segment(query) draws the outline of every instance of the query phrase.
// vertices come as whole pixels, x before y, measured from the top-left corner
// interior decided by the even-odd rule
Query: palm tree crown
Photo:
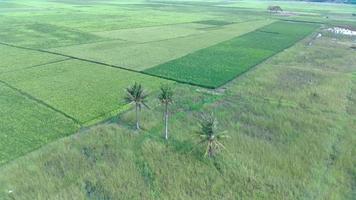
[[[162,104],[171,104],[173,101],[173,92],[172,88],[171,88],[167,85],[165,85],[160,88],[161,92],[158,97],[158,98]]]
[[[126,90],[127,96],[126,94],[125,101],[128,103],[135,104],[136,114],[136,129],[140,129],[139,124],[138,110],[139,111],[140,111],[142,106],[148,107],[145,101],[146,101],[147,96],[148,96],[143,89],[142,85],[135,82],[135,84],[130,87],[129,86]]]
[[[146,99],[148,95],[147,95],[143,89],[142,85],[136,82],[130,87],[126,88],[127,95],[126,95],[125,99],[127,103],[133,103],[138,104],[139,108],[140,107],[143,105],[147,107],[148,107],[145,102]]]
[[[217,122],[213,114],[203,114],[199,123],[201,128],[201,130],[197,132],[198,135],[200,139],[200,144],[205,143],[207,146],[205,153],[205,156],[213,157],[220,149],[225,149],[224,145],[220,142],[223,139],[229,137],[224,133],[226,132],[221,132],[219,133],[216,131],[217,127]]]

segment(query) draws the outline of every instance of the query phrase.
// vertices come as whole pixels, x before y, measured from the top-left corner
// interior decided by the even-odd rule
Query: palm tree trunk
[[[138,105],[137,103],[135,107],[136,117],[136,129],[139,130],[140,129],[139,122],[138,106]]]
[[[214,151],[211,145],[213,145],[209,142],[210,143],[209,146],[208,155],[209,157],[213,157],[214,152],[212,151]]]
[[[165,107],[165,139],[168,140],[168,104],[166,104]]]

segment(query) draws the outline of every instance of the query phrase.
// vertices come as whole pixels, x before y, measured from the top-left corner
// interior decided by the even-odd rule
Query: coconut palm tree
[[[225,149],[224,145],[221,142],[221,140],[229,137],[224,133],[226,132],[222,132],[218,133],[216,129],[217,127],[217,122],[213,114],[203,114],[202,113],[201,118],[199,123],[201,128],[197,133],[200,139],[199,145],[200,144],[205,144],[206,146],[206,150],[204,156],[212,157],[215,156],[218,151],[222,149]]]
[[[167,85],[163,85],[165,86],[161,86],[160,91],[161,89],[161,92],[158,97],[159,100],[164,107],[164,119],[165,129],[164,136],[165,134],[165,139],[168,140],[168,122],[169,114],[168,107],[173,101],[173,92],[172,88]]]
[[[126,102],[131,104],[135,104],[136,120],[136,129],[138,130],[140,129],[139,118],[139,111],[141,111],[142,106],[149,108],[145,102],[146,99],[148,95],[147,95],[143,89],[142,85],[135,82],[134,85],[130,86],[131,87],[126,88],[126,94],[127,92],[125,99]]]

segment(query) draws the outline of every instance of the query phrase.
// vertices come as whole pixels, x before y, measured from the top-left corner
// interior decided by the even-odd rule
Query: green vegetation
[[[164,114],[164,118],[165,132],[164,130],[165,139],[168,140],[168,128],[169,112],[169,108],[168,110],[169,105],[173,103],[173,91],[171,87],[167,85],[164,85],[163,87],[162,85],[160,89],[161,91],[158,97],[159,100],[164,107],[164,111],[163,116]]]
[[[54,62],[62,61],[67,58],[59,56],[55,55],[50,55],[48,54],[35,51],[31,51],[17,48],[3,45],[0,44],[0,74],[7,72],[19,70],[25,68],[29,68]]]
[[[355,37],[327,33],[327,28],[335,25],[356,28],[355,7],[342,4],[271,1],[169,0],[107,0],[103,1],[85,0],[0,0],[0,200],[36,199],[275,199],[353,199],[355,195],[356,162],[355,158],[356,146],[356,74]],[[131,102],[144,103],[151,108],[136,112],[125,99],[128,91]],[[220,124],[216,130],[211,116],[199,124],[200,113],[213,113]],[[268,13],[267,6],[281,6],[284,12]],[[219,133],[230,137],[220,143]],[[139,116],[140,134],[134,129]],[[197,130],[204,140],[194,137]],[[142,92],[142,86],[149,91],[149,96]],[[203,156],[208,151],[209,159]],[[201,142],[208,146],[196,145]]]
[[[347,98],[351,93],[350,88],[356,87],[353,74],[356,70],[354,52],[346,41],[335,42],[332,38],[324,38],[314,41],[313,46],[308,46],[309,38],[265,62],[254,69],[226,85],[224,92],[205,90],[200,88],[178,84],[173,85],[175,93],[175,104],[171,106],[170,137],[167,144],[162,138],[162,108],[157,102],[156,95],[151,95],[147,100],[152,110],[143,110],[141,118],[143,134],[136,134],[130,125],[135,117],[133,112],[122,113],[119,118],[51,144],[31,154],[1,168],[0,197],[7,199],[9,190],[13,190],[12,196],[17,199],[50,199],[54,198],[67,199],[85,199],[99,197],[131,199],[199,199],[207,197],[217,199],[352,199],[354,190],[352,186],[355,175],[355,161],[353,156],[355,151],[355,115],[347,114],[347,108],[352,102]],[[204,149],[196,148],[193,131],[200,130],[196,120],[197,113],[214,111],[219,123],[220,130],[227,131],[230,138],[224,141],[224,145],[228,151],[220,154],[213,159],[203,159]],[[339,55],[338,60],[326,55]]]
[[[78,124],[59,113],[54,111],[45,105],[41,104],[30,98],[25,96],[18,91],[16,91],[1,82],[0,83],[0,131],[0,165],[1,165],[12,159],[34,150],[49,142],[53,141],[64,136],[69,135],[78,130],[79,126]]]
[[[273,5],[277,5],[281,7],[284,11],[293,12],[301,12],[304,14],[308,14],[310,15],[315,14],[341,14],[350,13],[354,12],[355,6],[346,4],[323,3],[321,4],[317,2],[313,2],[291,1],[279,1],[273,0],[269,1],[247,0],[241,0],[235,3],[225,5],[221,4],[223,6],[234,7],[254,9],[266,10],[269,6]]]
[[[126,104],[123,98],[125,95],[124,88],[136,81],[140,81],[149,89],[158,88],[161,83],[166,81],[136,73],[103,66],[96,64],[83,62],[76,60],[70,60],[61,62],[28,69],[18,72],[8,73],[0,75],[0,79],[25,92],[26,92],[60,110],[79,121],[82,124],[90,124],[97,120],[101,120],[116,114],[124,108],[122,106]],[[121,103],[117,101],[121,99]]]
[[[228,136],[223,133],[224,132],[218,133],[216,132],[217,127],[217,123],[218,123],[213,114],[202,114],[201,117],[200,122],[201,130],[197,132],[197,134],[200,139],[199,144],[205,144],[206,146],[205,156],[214,157],[221,149],[225,149],[224,145],[221,142],[221,140],[228,137]]]
[[[126,89],[126,95],[125,99],[126,103],[131,104],[135,104],[136,125],[136,130],[140,130],[139,119],[139,112],[141,112],[142,107],[144,107],[149,108],[145,101],[148,95],[143,89],[142,85],[135,82],[135,84],[130,87]]]
[[[281,22],[276,22],[257,30],[236,38],[218,44],[195,52],[184,57],[159,65],[156,67],[145,70],[146,73],[170,79],[210,88],[216,88],[235,78],[236,76],[241,74],[271,56],[294,44],[297,41],[301,39],[315,30],[317,25],[301,23]]]
[[[179,36],[183,25],[171,25],[168,27],[151,28],[153,27],[138,28],[118,31],[115,34],[122,39],[117,40],[86,44],[50,49],[50,51],[63,54],[105,63],[137,71],[141,71],[183,56],[196,51],[249,32],[261,27],[272,22],[272,20],[259,20],[252,23],[248,22],[244,22],[223,26],[214,27],[211,29],[200,29],[197,27],[203,27],[190,24],[185,25],[186,29],[190,28],[190,32],[201,32],[201,34],[193,34],[185,36]],[[176,33],[176,38],[164,39],[163,38],[173,37],[173,33],[166,31],[168,29]],[[156,40],[148,42],[132,42],[131,41],[143,41]],[[137,31],[143,34],[137,38]],[[157,36],[149,38],[153,33]]]

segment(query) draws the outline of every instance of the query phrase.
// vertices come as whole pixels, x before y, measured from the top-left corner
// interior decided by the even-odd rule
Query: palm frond
[[[173,92],[172,88],[168,85],[162,85],[160,88],[161,91],[158,97],[158,99],[159,99],[161,103],[165,104],[169,104],[173,102]]]
[[[216,152],[222,149],[226,150],[225,146],[219,141],[225,138],[229,138],[230,137],[225,134],[228,132],[224,131],[219,133],[218,134],[216,130],[217,128],[217,122],[215,118],[212,113],[210,114],[202,114],[199,123],[200,127],[200,131],[195,132],[199,136],[200,140],[200,144],[203,143],[207,143],[207,148],[205,152],[205,156],[209,154],[209,156],[213,156]],[[208,151],[212,151],[210,153],[210,155]]]
[[[124,99],[127,102],[134,102],[138,104],[142,104],[148,96],[143,89],[142,85],[135,82],[133,85],[127,88],[126,89],[126,95]]]
[[[150,108],[146,103],[147,102],[141,102],[143,106],[147,108],[147,109],[151,109]]]

